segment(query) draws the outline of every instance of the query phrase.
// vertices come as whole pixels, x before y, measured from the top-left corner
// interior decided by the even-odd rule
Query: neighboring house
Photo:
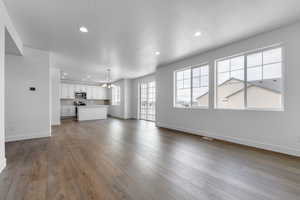
[[[256,81],[252,81],[248,82],[247,87],[247,98],[248,96],[247,102],[248,108],[281,108],[282,95],[281,80],[279,79],[266,79],[268,80]],[[244,82],[241,80],[235,78],[231,78],[218,86],[217,91],[217,104],[219,108],[227,108],[242,109],[244,105]],[[208,101],[208,93],[206,93],[196,99],[200,105],[206,104]]]

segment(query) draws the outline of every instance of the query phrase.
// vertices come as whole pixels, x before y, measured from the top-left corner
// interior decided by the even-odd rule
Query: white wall
[[[60,70],[56,68],[50,68],[50,77],[51,75],[50,82],[50,94],[51,104],[50,102],[51,108],[51,125],[60,125],[61,121],[60,123]]]
[[[123,119],[127,119],[132,118],[131,113],[131,96],[132,80],[127,79],[123,79],[113,83],[115,85],[121,86],[120,87],[121,91],[120,95],[121,95],[120,99],[121,99],[120,105],[111,105],[109,108],[108,114],[114,117],[122,118]],[[111,98],[111,91],[110,89],[109,94],[110,100]]]
[[[9,17],[6,9],[2,0],[0,0],[0,172],[4,169],[6,164],[5,153],[5,120],[5,105],[4,107],[5,101],[5,92],[4,94],[5,88],[5,69],[4,65],[5,53],[6,49],[5,44],[6,39],[5,38],[5,33],[6,31],[9,35],[12,41],[10,44],[17,46],[13,49],[17,49],[20,54],[22,53],[22,45],[23,45]]]
[[[119,80],[119,81],[112,83],[115,85],[120,87],[120,101],[121,99],[120,105],[110,105],[108,110],[108,114],[114,117],[123,118],[124,118],[124,80]],[[111,100],[112,98],[112,89],[109,90],[109,96]]]
[[[141,83],[145,83],[153,81],[155,81],[155,74],[151,74],[146,76],[145,76],[132,80],[132,86],[131,97],[132,95],[131,104],[131,114],[132,118],[138,119],[139,105],[139,86]]]
[[[8,51],[13,50],[14,53],[18,55],[23,55],[23,44],[20,37],[17,32],[10,18],[6,8],[5,5],[2,0],[0,0],[0,24],[2,24],[4,26],[8,36],[9,36],[11,40],[8,44],[11,44],[11,46],[7,47],[5,47],[5,50]]]
[[[7,55],[5,61],[5,78],[6,76],[5,85],[5,119],[6,129],[5,137],[6,141],[11,141],[51,136],[50,135],[50,80],[49,57],[49,53],[47,52],[30,48],[24,46],[24,56]],[[30,91],[28,87],[35,87],[37,91]]]
[[[185,131],[197,134],[209,136],[243,144],[281,152],[300,156],[300,143],[299,124],[300,102],[300,77],[300,61],[299,57],[300,53],[300,22],[293,25],[267,33],[259,35],[249,39],[234,43],[230,45],[199,55],[182,60],[165,66],[159,67],[156,74],[157,92],[157,126],[166,127]],[[285,57],[285,108],[285,112],[233,110],[213,110],[213,88],[210,88],[210,109],[193,109],[195,110],[173,108],[173,71],[185,66],[198,64],[205,62],[209,62],[211,68],[210,81],[212,86],[213,80],[213,70],[214,60],[220,58],[263,47],[282,42],[284,43]]]
[[[5,144],[4,135],[5,131],[4,120],[4,88],[5,90],[4,83],[5,85],[4,78],[4,66],[5,46],[5,26],[4,26],[2,21],[1,20],[2,18],[0,13],[0,172],[2,171],[6,164],[5,153]],[[1,9],[0,12],[2,12]]]
[[[126,79],[124,79],[124,93],[123,91],[124,99],[124,115],[123,117],[124,119],[128,119],[132,118],[131,112],[131,108],[132,94],[131,95],[132,91],[132,80]]]

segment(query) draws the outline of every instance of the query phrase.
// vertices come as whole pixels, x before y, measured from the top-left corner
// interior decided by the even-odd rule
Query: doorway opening
[[[140,85],[140,89],[139,87],[140,93],[140,101],[139,106],[140,104],[139,113],[139,119],[144,120],[151,121],[155,121],[156,111],[155,113],[156,95],[156,86],[155,81],[149,81],[151,82],[141,83]]]

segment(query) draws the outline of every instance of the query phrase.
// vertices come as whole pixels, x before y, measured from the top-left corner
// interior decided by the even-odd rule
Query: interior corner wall
[[[123,79],[112,83],[115,85],[119,86],[120,88],[120,96],[121,94],[120,101],[121,99],[120,105],[111,105],[109,108],[108,113],[110,116],[119,118],[124,119],[128,119],[132,118],[131,115],[131,93],[132,81],[129,79]],[[111,100],[111,89],[109,93],[110,98]]]
[[[60,117],[60,70],[56,68],[50,68],[50,96],[51,104],[50,102],[51,108],[50,106],[51,114],[51,125],[59,125],[61,124]]]
[[[7,11],[5,5],[2,0],[0,0],[0,172],[4,169],[6,165],[5,150],[5,95],[5,55],[6,49],[5,45],[6,41],[5,35],[6,31],[7,31],[10,37],[12,44],[16,46],[15,50],[16,49],[20,55],[22,54],[23,50],[23,45],[21,40],[13,25],[12,21],[11,21]]]
[[[131,113],[131,105],[132,93],[131,95],[132,89],[131,90],[132,86],[132,81],[129,79],[124,79],[124,93],[123,91],[124,99],[124,114],[123,118],[125,119],[129,119],[132,118]]]
[[[158,68],[156,73],[157,95],[157,126],[179,130],[229,141],[288,154],[300,156],[299,114],[300,112],[300,94],[299,89],[300,81],[299,77],[300,71],[299,46],[300,48],[300,23],[288,26],[241,41],[195,56],[167,65]],[[210,63],[210,85],[213,85],[214,73],[214,60],[251,50],[269,46],[277,43],[282,43],[284,50],[284,93],[285,111],[281,112],[275,111],[224,110],[213,109],[213,98],[210,98],[210,109],[182,109],[173,107],[174,87],[173,72],[185,66],[194,65],[206,62]],[[213,89],[211,86],[210,91],[210,97],[213,97]]]
[[[131,114],[132,118],[137,119],[139,118],[139,87],[141,83],[144,83],[154,81],[156,80],[155,75],[156,74],[152,74],[138,78],[132,80],[131,95],[132,93],[131,106]]]
[[[124,116],[124,94],[123,96],[124,90],[124,80],[120,80],[113,83],[113,84],[120,87],[120,105],[110,105],[108,112],[109,115],[113,117],[122,118],[123,120]],[[109,90],[109,96],[111,100],[112,98],[112,89]]]
[[[4,67],[5,45],[5,28],[1,12],[2,12],[1,7],[0,9],[0,172],[4,169],[6,165],[5,152],[5,133],[4,114],[4,107],[5,109],[4,102],[4,91],[5,87]]]
[[[46,137],[50,136],[50,80],[49,57],[49,53],[47,52],[35,49],[24,47],[24,56],[6,55],[5,60],[5,141],[15,141],[19,140]],[[35,90],[30,90],[30,88],[35,88]]]
[[[10,37],[11,41],[10,42],[14,45],[9,48],[13,48],[15,51],[13,52],[17,55],[23,55],[23,44],[20,37],[15,28],[11,20],[4,3],[2,0],[0,0],[0,20],[3,22],[1,22],[5,28],[5,32],[6,30],[8,34],[6,34]],[[5,51],[7,51],[9,47],[5,47]]]

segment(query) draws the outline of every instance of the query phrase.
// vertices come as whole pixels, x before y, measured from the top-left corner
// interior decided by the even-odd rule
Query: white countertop
[[[100,108],[107,108],[110,106],[108,105],[88,105],[84,106],[78,106],[78,109],[85,109]]]

